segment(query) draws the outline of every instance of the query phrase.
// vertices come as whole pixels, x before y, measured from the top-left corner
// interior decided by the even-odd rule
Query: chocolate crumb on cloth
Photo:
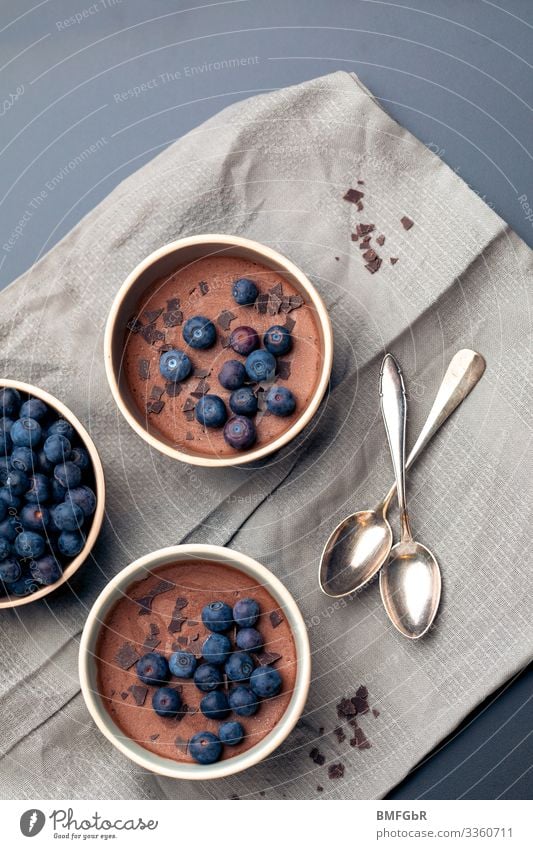
[[[403,227],[406,231],[411,229],[414,225],[414,221],[407,216],[402,216],[401,221]]]
[[[343,199],[349,202],[356,204],[364,197],[364,193],[362,191],[350,188],[348,189],[343,197]]]
[[[345,771],[345,766],[341,763],[330,764],[328,768],[328,777],[333,780],[343,778]]]

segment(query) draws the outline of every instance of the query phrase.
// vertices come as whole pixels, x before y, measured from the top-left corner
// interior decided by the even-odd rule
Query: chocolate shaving
[[[119,667],[125,670],[130,668],[139,660],[140,656],[134,646],[130,643],[125,642],[115,655],[115,661]]]
[[[288,316],[287,316],[284,327],[290,332],[292,331],[296,324],[296,322],[292,317]]]
[[[149,311],[144,311],[143,316],[147,321],[150,325],[151,324],[155,323],[163,311],[162,307],[161,309],[157,309]]]
[[[195,407],[195,403],[193,399],[190,397],[188,397],[185,403],[183,408],[183,412],[193,411]]]
[[[149,360],[143,359],[139,359],[138,364],[138,374],[141,380],[148,380],[150,373],[150,364]]]
[[[206,295],[209,291],[209,287],[206,281],[201,281],[199,284],[200,291],[202,296]]]
[[[339,743],[342,743],[346,738],[346,736],[342,727],[338,727],[334,729],[334,733]]]
[[[135,334],[141,331],[143,325],[138,318],[132,317],[127,323],[126,327],[131,333]]]
[[[370,262],[376,259],[377,255],[375,251],[370,248],[364,252],[363,255],[363,259],[367,261],[368,262]]]
[[[224,336],[224,334],[221,338],[221,344],[223,348],[228,348],[230,345],[230,337],[228,336]]]
[[[344,776],[345,768],[342,763],[337,763],[335,764],[331,764],[328,768],[328,777],[333,780],[341,778]]]
[[[179,635],[177,639],[177,642],[179,646],[187,646],[189,641],[189,637],[182,635],[184,636]]]
[[[321,766],[324,764],[326,759],[324,755],[320,753],[317,747],[315,747],[309,752],[309,756],[316,765]]]
[[[360,201],[359,201],[356,206],[356,207],[359,212],[363,211],[364,207],[364,204]]]
[[[343,698],[336,707],[339,718],[346,718],[357,715],[357,710],[351,699]]]
[[[368,713],[370,709],[368,702],[368,690],[366,686],[362,685],[357,689],[355,696],[350,699],[355,708],[358,714],[364,714]]]
[[[161,353],[164,353],[169,351],[173,349],[173,345],[169,344],[170,343],[163,342],[162,344],[158,345],[155,346],[157,351]]]
[[[203,379],[197,384],[195,390],[191,392],[191,395],[196,398],[200,398],[204,395],[208,393],[210,388],[209,384]]]
[[[269,616],[273,628],[277,628],[284,620],[284,618],[278,610],[272,610]]]
[[[282,299],[279,295],[275,294],[271,294],[268,303],[267,307],[269,315],[276,315],[280,310],[282,303]]]
[[[270,652],[266,650],[258,653],[254,653],[254,656],[260,666],[272,665],[282,658],[282,655],[274,652]]]
[[[156,734],[152,734],[149,739],[153,742],[157,740],[158,739],[160,735],[157,732]]]
[[[172,618],[171,622],[169,623],[168,628],[169,633],[173,634],[179,632],[183,626],[186,621],[185,617],[179,616],[179,615]]]
[[[135,602],[140,606],[139,615],[145,615],[151,612],[151,608],[153,600],[157,595],[164,593],[175,587],[173,582],[165,580],[160,580],[145,596],[132,599]]]
[[[141,334],[144,340],[149,344],[153,344],[159,341],[165,341],[165,334],[161,331],[156,328],[153,324],[149,324],[151,325],[144,326],[141,331]]]
[[[178,310],[180,306],[180,299],[176,297],[167,300],[167,309],[170,313],[171,312],[175,310]]]
[[[186,440],[188,441],[192,441],[194,438],[193,434],[189,431],[187,431],[186,434]]]
[[[373,260],[365,265],[368,271],[372,274],[376,273],[379,269],[382,263],[382,259],[376,256]]]
[[[146,407],[147,413],[160,414],[164,407],[165,404],[166,403],[160,400],[158,401],[148,401]]]
[[[352,233],[351,236],[351,240],[355,242],[357,242],[359,238],[359,237],[356,233]]]
[[[371,236],[365,236],[363,239],[362,237],[359,247],[360,250],[365,250],[367,249],[369,245],[371,240]]]
[[[272,286],[269,290],[270,295],[276,295],[280,297],[280,299],[283,295],[282,285],[281,282],[278,282]]]
[[[126,691],[122,691],[121,694],[120,693],[122,699],[124,700],[128,698],[128,692]]]
[[[179,611],[183,609],[188,606],[188,601],[186,598],[182,597],[178,597],[176,600],[175,605],[175,611]]]
[[[290,310],[299,309],[304,303],[304,298],[299,294],[290,297]]]
[[[350,739],[350,745],[359,749],[363,750],[371,748],[371,742],[369,741],[361,728],[357,728],[354,733],[354,737]]]
[[[177,396],[182,392],[182,385],[178,382],[168,382],[165,386],[165,390],[168,396],[172,398]]]
[[[342,198],[347,201],[355,204],[361,200],[364,196],[364,193],[359,190],[350,188]]]
[[[398,257],[390,257],[390,261],[391,265],[395,265],[398,261]]]
[[[180,326],[183,322],[183,315],[182,311],[178,309],[175,309],[170,311],[163,314],[163,322],[165,327],[170,328],[176,326]]]
[[[361,236],[365,236],[369,234],[375,230],[375,225],[372,223],[358,223],[356,226],[357,235]]]
[[[132,695],[137,706],[143,706],[145,702],[148,692],[148,688],[144,686],[136,684],[133,684],[128,688]]]
[[[164,393],[165,389],[159,386],[155,385],[154,385],[151,390],[150,397],[151,400],[154,400],[159,401]]]
[[[208,377],[211,371],[210,369],[202,368],[195,368],[193,372],[193,376],[200,379],[204,379],[204,378]]]
[[[403,227],[406,231],[410,229],[411,229],[414,224],[414,221],[412,220],[407,216],[403,216],[401,219],[401,223]]]
[[[266,314],[269,300],[269,295],[266,293],[260,293],[257,297],[255,303],[255,308],[259,314]]]
[[[289,379],[291,374],[291,362],[284,360],[277,360],[277,375],[280,379],[285,380]]]
[[[184,414],[187,421],[191,422],[193,421],[195,417],[194,410],[186,410]]]
[[[178,749],[182,750],[185,753],[187,749],[188,745],[188,741],[178,736],[175,740],[175,745]]]
[[[382,234],[376,238],[376,241],[379,246],[383,246],[385,242],[385,236]]]
[[[217,323],[223,330],[228,331],[230,328],[231,323],[236,317],[232,312],[228,310],[224,310],[217,318]]]
[[[290,297],[285,295],[282,298],[282,302],[280,307],[280,311],[285,314],[289,313],[291,308],[290,305]]]
[[[151,635],[147,636],[143,644],[143,648],[147,650],[151,650],[155,649],[159,644],[160,646],[161,641],[157,635]]]

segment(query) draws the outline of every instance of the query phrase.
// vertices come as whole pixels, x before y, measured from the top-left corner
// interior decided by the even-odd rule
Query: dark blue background
[[[397,120],[428,144],[478,192],[531,245],[533,229],[518,198],[527,193],[533,206],[531,132],[533,3],[529,0],[326,0],[231,0],[201,3],[194,0],[3,0],[0,12],[0,163],[1,244],[29,208],[23,234],[12,251],[0,250],[0,286],[4,286],[29,267],[124,178],[180,136],[229,103],[252,94],[309,79],[342,68],[355,71]],[[528,672],[494,697],[390,795],[394,798],[527,798],[533,752],[530,742],[532,675]],[[99,149],[61,180],[40,205],[28,205],[67,163],[100,138]],[[193,72],[194,65],[252,56],[253,63],[234,69]],[[138,96],[122,96],[122,92],[146,84]],[[85,17],[67,26],[65,20],[85,9]]]

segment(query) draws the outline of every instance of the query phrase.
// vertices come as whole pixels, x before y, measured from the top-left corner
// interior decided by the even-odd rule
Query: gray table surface
[[[190,0],[2,0],[0,7],[0,199],[0,289],[39,259],[119,182],[183,134],[231,102],[340,69],[355,71],[394,117],[435,151],[531,245],[533,240],[533,176],[531,134],[533,3],[529,0],[277,0],[224,0],[215,3]],[[389,798],[526,798],[530,797],[532,752],[528,704],[533,690],[533,675],[530,670],[496,694],[392,793]]]

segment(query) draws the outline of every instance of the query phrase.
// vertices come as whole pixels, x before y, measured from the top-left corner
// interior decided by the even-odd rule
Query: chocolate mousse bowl
[[[104,345],[107,378],[116,403],[131,427],[154,448],[173,458],[196,465],[222,467],[257,461],[287,445],[314,417],[329,384],[334,344],[329,317],[322,299],[306,275],[288,259],[264,245],[241,237],[215,234],[185,238],[165,246],[151,254],[132,271],[116,295],[107,321]]]
[[[167,777],[202,780],[222,777],[244,770],[270,755],[286,738],[302,714],[309,690],[311,666],[309,642],[303,617],[289,591],[269,570],[244,554],[218,546],[191,544],[166,548],[146,555],[122,570],[103,590],[89,613],[80,642],[79,671],[82,692],[89,712],[102,733],[124,755],[143,768]]]

